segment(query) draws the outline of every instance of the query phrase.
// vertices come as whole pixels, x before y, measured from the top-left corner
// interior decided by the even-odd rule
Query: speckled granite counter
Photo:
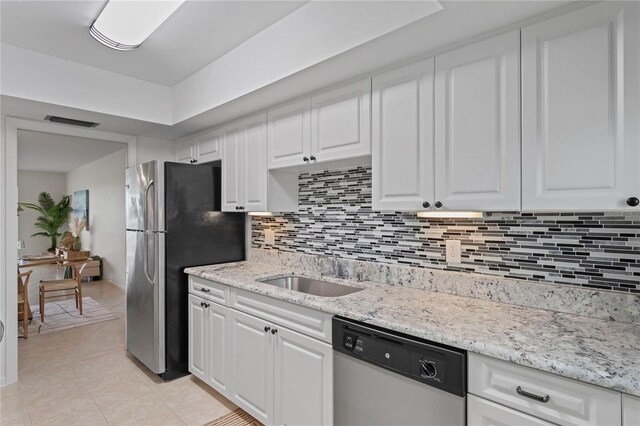
[[[416,336],[559,375],[635,395],[640,395],[640,324],[616,322],[572,314],[520,306],[374,282],[347,281],[323,276],[325,280],[364,288],[363,291],[337,298],[318,297],[272,286],[257,280],[295,273],[300,275],[313,276],[307,272],[275,264],[248,261],[228,264],[188,268],[186,273],[283,300]]]

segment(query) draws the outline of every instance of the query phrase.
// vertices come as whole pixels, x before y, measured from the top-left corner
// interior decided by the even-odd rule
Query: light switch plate
[[[461,263],[461,240],[446,240],[446,262],[449,263],[457,263],[457,264]]]
[[[272,229],[265,229],[264,234],[264,236],[265,244],[270,245],[274,245],[275,243],[275,231]]]

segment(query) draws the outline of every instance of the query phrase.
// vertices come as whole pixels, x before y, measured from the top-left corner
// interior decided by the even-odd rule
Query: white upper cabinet
[[[267,123],[266,114],[262,113],[239,121],[225,128],[224,132],[222,156],[222,211],[254,212],[275,211],[297,211],[297,174],[274,171],[270,172],[267,168]]]
[[[268,163],[268,168],[271,169],[305,164],[304,158],[309,158],[311,149],[310,120],[310,107],[311,101],[307,99],[305,100],[286,105],[268,112],[268,150],[269,154]]]
[[[428,60],[386,73],[373,78],[372,133],[372,197],[373,209],[380,210],[416,211],[429,209],[434,199],[433,170],[433,141],[434,59]]]
[[[603,2],[522,29],[522,67],[523,211],[566,210],[640,209],[635,204],[640,195],[640,144],[638,99],[640,74],[638,55],[640,51],[638,17],[640,4],[636,2]]]
[[[268,169],[287,168],[367,156],[371,154],[370,121],[371,89],[371,79],[361,81],[324,92],[310,98],[285,105],[268,112]]]
[[[192,139],[188,139],[176,142],[175,150],[176,156],[176,161],[183,163],[192,163],[196,156],[195,152],[196,152],[194,144]]]
[[[222,132],[219,128],[215,130],[210,131],[195,138],[195,146],[197,150],[197,158],[196,156],[197,163],[204,163],[219,160],[221,159],[221,144]]]
[[[515,211],[520,210],[520,126],[519,63],[520,37],[519,30],[446,53],[435,58],[435,208],[442,210]]]
[[[311,108],[311,142],[310,163],[321,162],[371,155],[370,122],[371,80],[367,79],[360,82],[335,89],[312,97]]]
[[[178,141],[175,148],[175,158],[177,162],[196,164],[197,163],[205,163],[220,160],[221,158],[222,131],[218,128],[199,135]]]
[[[242,206],[248,211],[268,211],[267,198],[268,181],[267,158],[267,140],[266,117],[264,113],[246,120],[243,124],[243,150],[241,154],[242,162],[242,189],[243,199]]]
[[[222,153],[222,211],[239,211],[243,201],[243,196],[242,192],[243,184],[243,169],[244,163],[243,159],[244,147],[244,134],[242,126],[235,126],[224,130]]]

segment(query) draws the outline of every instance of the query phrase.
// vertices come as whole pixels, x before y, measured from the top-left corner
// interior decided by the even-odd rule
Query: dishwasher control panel
[[[466,395],[466,351],[447,347],[387,330],[334,316],[333,323],[333,346],[334,350],[386,369],[448,392],[461,396]]]

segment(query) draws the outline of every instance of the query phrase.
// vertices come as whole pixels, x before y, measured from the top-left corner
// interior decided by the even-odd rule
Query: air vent
[[[79,127],[88,128],[93,128],[97,127],[100,123],[91,122],[73,119],[62,117],[47,115],[44,119],[51,122],[65,124]]]

